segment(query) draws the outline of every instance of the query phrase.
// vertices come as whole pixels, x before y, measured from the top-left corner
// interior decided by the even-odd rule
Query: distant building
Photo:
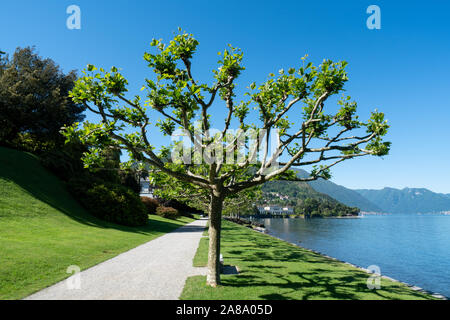
[[[259,213],[263,215],[289,215],[294,214],[294,210],[292,207],[286,206],[258,206],[257,208]]]
[[[142,179],[141,177],[140,182],[141,190],[140,195],[153,198],[154,196],[154,194],[155,186],[149,183],[151,182],[147,179]]]

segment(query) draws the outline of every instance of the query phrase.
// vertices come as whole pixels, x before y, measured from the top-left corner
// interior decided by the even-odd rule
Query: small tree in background
[[[150,170],[149,176],[153,184],[158,186],[154,193],[161,198],[176,198],[177,200],[187,204],[192,207],[207,213],[209,212],[209,206],[210,196],[206,189],[196,188],[189,184],[182,183],[178,180],[174,179],[169,175],[159,172],[161,171]],[[238,193],[232,194],[225,198],[223,204],[223,214],[232,217],[238,217],[242,214],[254,214],[255,202],[261,199],[262,195],[261,186],[257,186],[252,188],[246,189]]]
[[[261,189],[258,187],[253,188],[244,190],[225,199],[223,207],[223,215],[225,215],[236,218],[240,218],[242,214],[243,215],[250,215],[254,214],[255,207],[257,201],[261,199],[262,195]]]
[[[154,39],[151,44],[157,52],[145,53],[144,58],[156,76],[155,80],[147,79],[143,89],[147,92],[145,102],[138,96],[127,98],[127,81],[115,66],[109,71],[89,65],[71,93],[75,103],[82,103],[102,120],[98,123],[85,122],[82,128],[75,126],[66,129],[68,139],[80,139],[92,146],[83,159],[88,166],[102,161],[98,151],[107,146],[128,151],[131,160],[148,164],[157,169],[157,176],[175,189],[195,190],[207,195],[209,206],[209,247],[207,285],[214,286],[220,285],[220,270],[219,265],[221,221],[224,199],[244,190],[258,186],[269,180],[284,179],[307,181],[330,177],[329,169],[342,161],[369,155],[382,156],[387,154],[391,144],[382,140],[388,129],[383,113],[374,111],[367,122],[361,122],[356,114],[357,104],[347,96],[339,100],[337,109],[325,108],[325,102],[332,96],[341,93],[348,78],[345,70],[346,62],[333,62],[327,59],[317,68],[303,59],[302,67],[279,71],[279,75],[270,74],[268,80],[258,86],[254,83],[250,84],[245,100],[239,103],[235,101],[236,80],[244,69],[242,65],[243,53],[231,46],[219,54],[219,68],[213,71],[214,83],[210,85],[199,81],[194,76],[191,62],[199,42],[190,34],[180,32],[168,45]],[[181,128],[188,136],[192,146],[180,149],[181,143],[168,144],[157,151],[151,137],[151,131],[155,126],[167,135],[172,135],[176,128]],[[241,132],[252,131],[257,135],[256,142],[250,145],[250,139],[243,139],[243,145],[252,149],[243,158],[239,143],[242,133],[228,134],[231,124],[236,123]],[[314,165],[310,177],[298,179],[289,167]],[[211,133],[212,124],[222,117],[218,111],[222,106],[227,111],[222,127],[217,133]],[[278,146],[270,152],[268,140],[273,130],[279,131]],[[219,145],[236,160],[233,164],[220,158]],[[169,156],[175,150],[179,150],[179,159],[190,158],[194,161],[180,161]],[[147,108],[151,108],[160,114],[160,119],[151,119]],[[259,161],[254,161],[256,151],[261,152]],[[275,165],[278,158],[285,160]],[[204,151],[199,155],[199,149]]]

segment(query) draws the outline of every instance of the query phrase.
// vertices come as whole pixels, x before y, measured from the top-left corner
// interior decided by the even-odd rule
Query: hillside
[[[310,186],[304,182],[278,181],[271,181],[265,183],[262,188],[263,193],[266,203],[274,205],[288,205],[294,207],[295,213],[300,214],[304,214],[308,216],[330,216],[357,215],[360,210],[353,207],[349,207],[345,205],[325,194],[320,193],[316,191]]]
[[[357,207],[366,212],[404,213],[429,213],[446,211],[450,211],[450,194],[439,194],[423,188],[406,188],[402,190],[391,188],[385,188],[381,190],[371,190],[367,189],[353,190],[344,187],[327,180],[319,179],[318,180],[305,183],[318,193],[325,194],[338,201],[350,207]],[[309,173],[301,169],[294,169],[299,177],[308,177]]]
[[[357,190],[356,191],[369,200],[377,204],[382,208],[384,212],[393,213],[433,213],[445,211],[450,211],[450,196],[446,194],[435,193],[427,189],[421,188],[406,188],[401,190],[392,188],[385,188],[381,190],[369,190],[365,189]]]
[[[325,194],[342,203],[348,206],[353,207],[357,207],[366,212],[382,212],[383,210],[373,202],[367,199],[357,192],[339,185],[327,180],[321,179],[320,179],[306,183],[313,188],[317,192]],[[300,169],[294,169],[294,171],[297,171],[299,177],[309,177],[309,173],[304,170]]]
[[[84,269],[104,261],[174,229],[192,220],[185,218],[175,221],[152,216],[147,226],[138,228],[125,227],[101,221],[88,214],[66,191],[64,184],[42,167],[37,157],[26,153],[0,147],[0,300],[22,298],[69,276],[66,271],[69,266],[76,265]]]
[[[304,182],[278,181],[270,181],[263,184],[262,190],[265,194],[270,193],[278,193],[281,195],[290,197],[285,200],[280,200],[280,202],[289,203],[294,205],[297,200],[305,200],[306,198],[310,198],[322,201],[338,202],[338,201],[327,195],[319,192],[313,189],[308,183]]]

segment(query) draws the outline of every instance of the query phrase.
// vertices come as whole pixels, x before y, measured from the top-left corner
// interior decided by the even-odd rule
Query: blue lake
[[[268,227],[269,234],[306,248],[312,249],[341,260],[366,268],[372,265],[378,266],[382,274],[407,283],[450,297],[450,215],[376,215],[350,219],[265,219],[261,220]]]

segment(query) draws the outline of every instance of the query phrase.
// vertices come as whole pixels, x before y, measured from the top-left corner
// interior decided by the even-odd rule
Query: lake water
[[[368,215],[360,218],[348,219],[265,219],[261,220],[269,230],[269,234],[298,245],[365,268],[374,265],[379,267],[382,274],[407,283],[450,297],[450,215]]]

